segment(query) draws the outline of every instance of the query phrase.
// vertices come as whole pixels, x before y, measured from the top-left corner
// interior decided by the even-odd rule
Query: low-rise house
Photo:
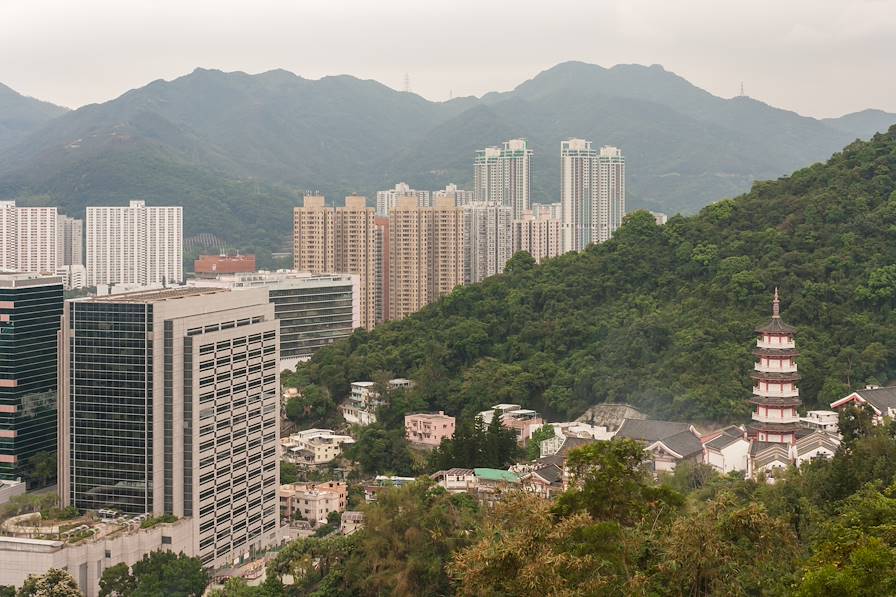
[[[801,424],[807,428],[818,431],[822,431],[837,434],[839,425],[839,416],[836,411],[820,410],[807,411],[807,417],[800,417]]]
[[[522,408],[519,404],[505,404],[503,403],[492,406],[490,410],[482,411],[478,413],[477,417],[487,426],[491,423],[496,412],[501,417],[508,412]]]
[[[348,494],[347,484],[340,482],[323,482],[321,483],[300,483],[281,485],[278,492],[280,500],[281,515],[285,520],[290,520],[298,514],[313,525],[326,524],[329,513],[334,512],[342,512],[346,509]]]
[[[743,429],[735,426],[730,426],[701,438],[703,442],[704,463],[712,467],[720,473],[725,474],[735,471],[742,471],[746,473],[748,466],[747,462],[750,449],[750,442],[746,437]]]
[[[831,403],[831,408],[836,411],[850,404],[857,405],[867,405],[874,411],[874,424],[881,424],[885,417],[889,417],[893,418],[896,413],[896,386],[881,387],[875,386],[867,386],[866,388],[852,392],[845,397]]]
[[[414,382],[411,380],[403,378],[395,378],[388,381],[389,389],[409,389],[414,386]]]
[[[550,426],[554,428],[554,436],[541,441],[539,445],[541,457],[546,457],[557,453],[563,445],[567,438],[590,439],[604,441],[611,439],[615,433],[607,430],[606,426],[597,426],[582,422],[577,421],[573,422],[549,423]]]
[[[391,487],[399,487],[416,481],[416,477],[387,476],[383,475],[379,475],[371,482],[364,484],[365,500],[369,502],[376,501],[378,493],[382,490]]]
[[[513,472],[507,470],[486,468],[474,468],[474,475],[476,479],[476,488],[479,498],[489,503],[493,503],[499,499],[501,495],[509,491],[520,489],[520,477]]]
[[[367,426],[377,422],[377,418],[375,410],[369,409],[366,407],[358,406],[348,400],[339,407],[340,413],[346,422],[353,425]]]
[[[351,535],[363,526],[364,520],[364,516],[363,512],[357,511],[346,511],[342,513],[340,524],[340,533],[344,535]]]
[[[444,414],[443,410],[436,413],[422,413],[405,415],[405,425],[406,439],[411,443],[426,447],[438,447],[444,439],[450,438],[454,435],[455,427],[455,418]]]
[[[501,421],[504,426],[515,431],[517,435],[518,442],[524,444],[531,438],[533,432],[544,424],[543,420],[536,411],[529,409],[515,409],[504,413],[501,418]]]
[[[828,459],[832,458],[839,448],[841,443],[841,439],[839,435],[828,431],[816,431],[799,438],[793,447],[792,454],[794,464],[798,467],[807,462],[811,462],[814,459],[821,458]]]
[[[284,458],[292,463],[315,466],[329,463],[342,454],[342,445],[354,443],[352,436],[337,434],[328,429],[311,429],[292,434],[286,438],[281,438],[281,446]]]
[[[703,446],[695,428],[688,423],[641,419],[625,419],[614,435],[614,439],[621,438],[635,440],[643,445],[652,458],[652,465],[654,472],[672,472],[681,461],[703,461]]]
[[[475,474],[473,469],[461,468],[454,468],[442,471],[438,471],[430,477],[450,493],[472,492],[476,490],[477,482]]]
[[[679,463],[686,462],[703,462],[703,445],[698,437],[692,430],[688,429],[673,435],[662,438],[648,445],[645,449],[652,456],[654,473],[673,472]]]
[[[530,472],[521,475],[521,486],[523,490],[547,499],[551,499],[564,491],[564,472],[561,466],[552,463],[535,469]]]
[[[766,442],[753,440],[750,447],[747,476],[755,480],[759,475],[764,474],[769,482],[773,482],[775,475],[786,468],[792,463],[789,444]]]

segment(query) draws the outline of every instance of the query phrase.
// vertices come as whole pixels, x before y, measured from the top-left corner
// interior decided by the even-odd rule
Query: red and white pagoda
[[[780,303],[777,289],[775,289],[771,322],[757,328],[758,339],[753,354],[757,359],[751,376],[754,381],[753,395],[749,402],[754,406],[752,421],[747,428],[749,438],[762,442],[792,444],[797,441],[797,433],[801,428],[797,409],[801,403],[797,383],[800,378],[795,360],[798,354],[795,344],[796,328],[783,322],[780,317]]]

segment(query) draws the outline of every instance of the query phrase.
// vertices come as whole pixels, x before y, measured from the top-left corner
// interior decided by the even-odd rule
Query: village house
[[[824,431],[836,434],[839,429],[839,415],[836,411],[820,410],[807,411],[807,416],[799,418],[801,423],[806,428],[819,431]]]
[[[450,493],[456,493],[471,492],[475,491],[477,483],[475,474],[473,469],[461,468],[454,468],[442,471],[438,471],[432,474],[431,478]]]
[[[591,439],[605,441],[613,438],[614,432],[609,432],[605,426],[598,426],[578,421],[572,422],[548,423],[554,430],[554,436],[541,441],[539,445],[541,458],[558,453],[566,438]]]
[[[379,475],[371,482],[364,483],[364,487],[365,501],[370,502],[377,501],[377,494],[383,490],[392,487],[400,487],[408,483],[416,482],[417,478],[413,477],[389,476]]]
[[[688,423],[643,419],[625,419],[614,435],[614,439],[619,438],[631,439],[640,443],[651,456],[651,468],[656,473],[673,471],[678,464],[684,461],[703,462],[703,447],[695,428]]]
[[[525,491],[546,499],[551,499],[564,491],[564,471],[562,467],[556,464],[551,463],[535,469],[520,476],[521,488]]]
[[[875,424],[881,424],[886,416],[892,418],[896,415],[896,386],[881,387],[875,386],[866,386],[866,388],[853,391],[845,397],[831,403],[831,408],[837,411],[848,405],[866,405],[870,407],[874,414],[873,420]]]
[[[357,511],[346,511],[342,513],[340,524],[340,533],[344,535],[351,535],[363,526],[364,522],[364,516],[363,512]]]
[[[735,426],[729,426],[700,438],[703,443],[704,463],[712,467],[721,474],[725,474],[735,471],[742,471],[745,475],[748,468],[747,462],[750,449],[750,443],[746,436],[743,428]]]
[[[328,429],[311,429],[292,434],[286,438],[281,438],[281,449],[284,458],[292,463],[310,466],[316,466],[329,463],[342,454],[342,445],[354,443],[354,439],[350,436],[337,434]]]
[[[306,520],[313,526],[321,524],[326,524],[328,515],[332,512],[343,512],[347,506],[348,490],[346,484],[342,482],[323,482],[321,483],[300,483],[281,485],[278,491],[280,501],[281,517],[286,520],[291,520],[295,517],[300,517]]]
[[[454,435],[455,427],[455,418],[444,414],[442,410],[437,413],[422,413],[405,415],[405,433],[407,441],[413,444],[431,448],[438,447],[444,439],[450,438]]]

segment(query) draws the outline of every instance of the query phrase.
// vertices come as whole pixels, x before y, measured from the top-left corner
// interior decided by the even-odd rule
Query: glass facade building
[[[55,453],[57,442],[57,339],[63,307],[63,287],[61,278],[34,274],[0,273],[0,479],[15,479],[21,475],[32,480],[30,473],[32,457],[39,452]]]

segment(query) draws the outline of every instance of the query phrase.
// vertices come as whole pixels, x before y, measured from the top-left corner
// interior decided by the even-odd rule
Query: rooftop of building
[[[47,285],[61,285],[63,282],[62,278],[53,274],[30,272],[23,272],[7,270],[0,270],[0,288],[20,288]]]
[[[507,470],[487,468],[474,468],[474,475],[479,479],[489,481],[493,481],[513,483],[517,483],[520,481],[519,476],[512,472]]]
[[[657,420],[639,419],[624,419],[615,436],[619,438],[624,438],[648,442],[652,442],[666,438],[690,429],[691,425],[687,423]]]
[[[201,296],[208,296],[228,292],[228,290],[221,288],[197,287],[177,287],[145,291],[140,291],[104,296],[76,299],[82,302],[119,304],[123,303],[134,304],[150,304]]]
[[[845,397],[831,404],[831,408],[836,408],[851,400],[853,396],[858,396],[864,402],[870,405],[878,414],[887,414],[889,410],[896,408],[896,386],[879,387],[875,386],[870,386],[865,388],[856,390],[852,392]]]
[[[449,419],[454,421],[454,417],[447,415],[442,411],[432,413],[410,413],[406,415],[406,418],[418,418],[427,419],[444,420]]]

